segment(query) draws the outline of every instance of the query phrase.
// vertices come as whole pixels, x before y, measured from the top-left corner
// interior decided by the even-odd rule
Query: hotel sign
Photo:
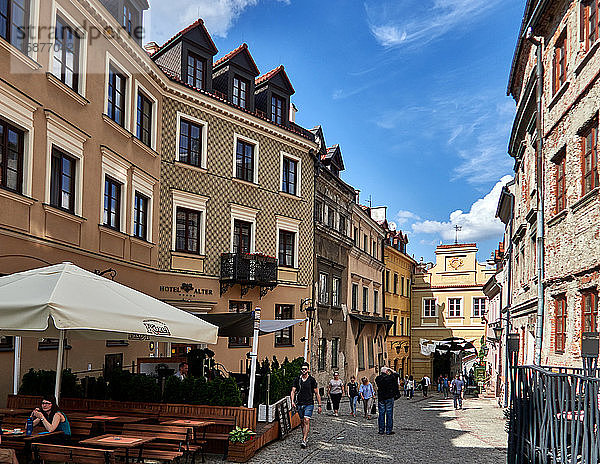
[[[171,286],[161,285],[159,288],[160,292],[164,292],[168,293],[177,294],[180,296],[210,295],[213,295],[213,290],[208,288],[194,288],[193,284],[189,283],[183,283],[179,286]]]

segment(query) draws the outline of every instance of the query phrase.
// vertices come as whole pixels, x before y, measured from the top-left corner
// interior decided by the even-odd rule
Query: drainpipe
[[[537,87],[536,92],[537,104],[536,127],[537,136],[536,183],[537,205],[536,253],[537,257],[537,298],[538,302],[537,307],[537,316],[534,364],[541,365],[541,356],[543,336],[544,308],[544,234],[543,169],[543,150],[542,117],[543,75],[543,64],[542,60],[543,46],[541,38],[535,38],[530,27],[527,32],[527,39],[536,46],[537,74]]]
[[[514,198],[511,207],[509,226],[509,244],[508,248],[507,273],[506,317],[505,338],[504,342],[505,346],[504,372],[505,384],[504,407],[508,407],[509,403],[509,395],[511,371],[509,346],[508,344],[510,328],[510,311],[512,303],[512,275],[511,277],[512,269],[513,251],[514,247],[512,239],[513,231],[514,203]],[[501,315],[501,322],[502,320],[502,313]]]

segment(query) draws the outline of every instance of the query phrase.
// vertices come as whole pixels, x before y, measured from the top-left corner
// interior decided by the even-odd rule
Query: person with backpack
[[[460,374],[456,374],[455,378],[451,384],[451,390],[453,394],[454,404],[454,409],[463,409],[463,405],[464,383],[460,378]]]
[[[318,404],[318,413],[322,413],[322,401],[318,389],[316,380],[309,373],[309,364],[304,362],[301,367],[301,375],[295,379],[291,392],[292,407],[297,409],[301,421],[302,437],[301,448],[306,448],[310,426],[310,421],[314,408],[314,400],[313,395],[316,396]]]
[[[449,388],[450,384],[447,373],[445,374],[442,380],[442,390],[444,395],[444,399],[448,399],[449,397]]]

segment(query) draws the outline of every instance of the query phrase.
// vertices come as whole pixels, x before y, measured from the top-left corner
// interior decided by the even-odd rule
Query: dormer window
[[[283,99],[275,95],[272,95],[271,100],[271,121],[277,124],[283,124],[283,112],[284,104]]]
[[[192,86],[198,89],[205,89],[205,76],[206,62],[202,58],[192,53],[188,53],[187,74],[187,84]]]
[[[247,108],[247,98],[249,85],[248,81],[237,76],[235,76],[233,80],[233,90],[232,103],[241,107],[242,108]]]
[[[133,22],[134,15],[133,10],[131,5],[126,1],[123,6],[123,12],[122,25],[129,35],[132,36],[134,27]]]

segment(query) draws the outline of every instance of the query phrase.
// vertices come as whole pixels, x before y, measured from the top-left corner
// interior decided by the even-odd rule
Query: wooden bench
[[[123,435],[154,437],[155,440],[147,444],[142,451],[142,459],[152,459],[166,462],[177,461],[185,454],[191,455],[194,461],[197,451],[202,449],[201,443],[197,446],[191,443],[192,429],[186,427],[176,426],[166,426],[155,424],[125,424],[123,427]],[[120,455],[119,451],[116,455]]]
[[[202,455],[203,463],[205,449],[210,452],[223,451],[224,458],[227,456],[229,443],[229,432],[234,429],[236,425],[236,421],[235,417],[226,417],[194,416],[193,419],[206,420],[214,423],[205,427],[199,442],[203,443]],[[162,422],[170,420],[181,419],[182,417],[178,416],[161,416],[160,421]],[[211,446],[211,441],[213,445],[217,442],[220,446]],[[191,417],[184,417],[186,419],[191,419]]]
[[[109,450],[97,449],[74,446],[68,446],[36,443],[32,445],[33,462],[36,464],[41,464],[47,461],[54,462],[60,462],[80,464],[115,464],[115,459],[114,452]]]

